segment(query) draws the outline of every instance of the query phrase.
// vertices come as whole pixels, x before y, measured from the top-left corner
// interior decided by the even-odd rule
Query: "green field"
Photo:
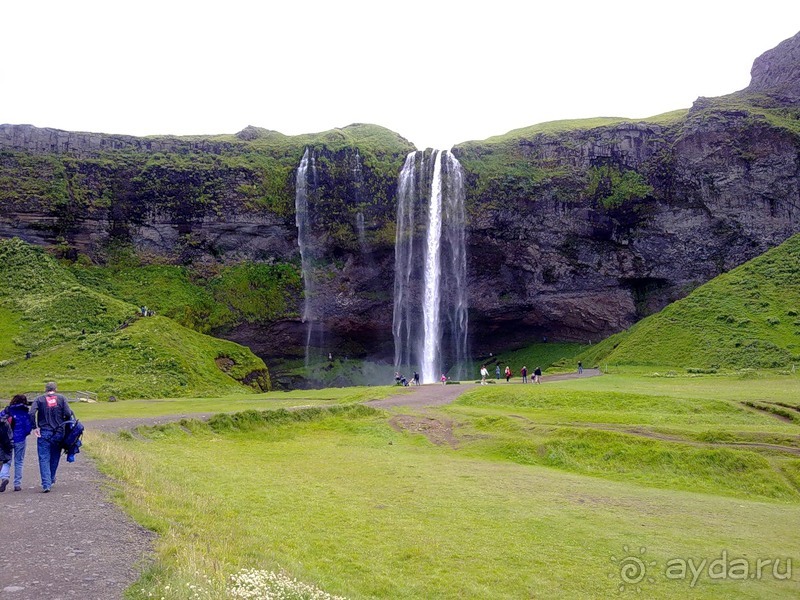
[[[745,381],[735,376],[659,377],[633,372],[533,386],[509,385],[470,388],[453,404],[436,409],[382,411],[348,404],[344,394],[326,399],[337,406],[293,411],[250,412],[139,430],[137,436],[90,434],[87,447],[118,482],[117,500],[141,522],[159,533],[156,563],[129,592],[129,598],[227,598],[230,577],[244,569],[284,573],[333,594],[350,598],[606,598],[625,592],[652,598],[796,598],[799,581],[796,571],[786,581],[787,559],[797,560],[800,534],[800,424],[744,403],[780,403],[800,411],[800,377],[766,374]],[[637,558],[646,566],[648,576],[634,583],[625,569]],[[104,406],[104,418],[128,403]]]
[[[340,388],[331,388],[312,390],[297,390],[285,392],[273,392],[262,394],[237,394],[221,397],[152,399],[144,400],[131,400],[115,403],[102,402],[72,404],[75,413],[83,421],[88,422],[107,419],[161,417],[171,415],[190,415],[202,413],[227,413],[254,410],[268,410],[309,406],[317,406],[354,403],[381,399],[401,392],[395,385],[382,387]]]

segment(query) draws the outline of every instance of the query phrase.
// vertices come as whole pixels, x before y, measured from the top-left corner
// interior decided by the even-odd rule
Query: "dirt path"
[[[387,408],[402,407],[417,408],[437,406],[448,404],[456,400],[458,396],[469,390],[473,389],[479,385],[474,383],[463,383],[454,385],[431,384],[419,386],[410,386],[398,395],[380,400],[370,401],[365,404],[380,408]],[[582,374],[572,373],[542,376],[542,383],[572,379],[594,377],[601,375],[600,369],[584,369]],[[503,380],[490,385],[494,386],[519,385],[533,385],[529,384],[522,384],[520,378],[516,377],[507,383]]]
[[[58,481],[49,494],[41,493],[35,437],[28,438],[22,491],[14,492],[12,483],[0,498],[0,600],[119,600],[151,559],[154,534],[138,525],[109,500],[110,481],[98,471],[93,460],[83,451],[72,464],[62,460],[58,473]],[[436,384],[410,388],[395,396],[366,403],[377,408],[420,408],[438,406],[450,403],[463,393],[474,388],[477,384],[443,385]],[[113,419],[86,423],[90,431],[110,433],[143,425],[158,425],[186,418],[208,419],[212,413],[194,413],[151,418]],[[575,374],[570,376],[547,376],[542,381],[579,377]],[[451,434],[442,438],[441,443],[452,443]],[[596,375],[587,369],[582,377]],[[518,385],[514,381],[496,385]]]
[[[28,439],[22,491],[13,492],[13,483],[0,496],[0,535],[2,550],[0,554],[0,600],[116,600],[122,597],[123,590],[136,580],[151,551],[153,534],[136,524],[108,499],[107,479],[98,473],[93,461],[84,453],[79,454],[74,463],[61,462],[56,482],[49,494],[41,494],[36,441],[31,435]]]

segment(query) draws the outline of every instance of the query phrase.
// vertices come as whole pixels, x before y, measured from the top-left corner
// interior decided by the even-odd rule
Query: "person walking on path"
[[[534,372],[534,383],[536,383],[540,384],[541,382],[541,377],[542,373],[541,368],[537,366]]]
[[[486,380],[489,374],[487,369],[485,365],[484,364],[481,368],[480,372],[481,376],[481,385],[487,385]]]
[[[507,365],[505,369],[505,375],[507,383],[509,382],[511,375],[512,374],[509,366]]]
[[[528,381],[527,375],[528,371],[526,366],[523,366],[521,370],[522,383],[527,383]]]
[[[414,384],[415,386],[419,386],[420,384],[420,377],[418,372],[416,371],[414,371],[413,378]]]
[[[578,361],[577,365],[578,367],[578,373],[579,375],[583,373],[583,370],[582,361]]]
[[[500,364],[496,365],[496,379],[499,380],[501,376],[501,371],[499,365]]]
[[[37,438],[37,448],[42,486],[42,491],[47,494],[55,482],[57,469],[60,461],[61,447],[65,432],[65,424],[75,418],[64,396],[57,393],[57,387],[55,382],[48,382],[45,387],[45,393],[34,400],[30,410],[30,415],[33,420],[34,428],[33,432]]]
[[[0,419],[5,418],[10,419],[13,439],[14,491],[21,491],[21,486],[23,474],[23,468],[26,449],[26,440],[33,428],[33,423],[29,415],[28,401],[25,395],[18,394],[13,397],[9,405],[0,412]],[[7,475],[5,478],[0,477],[0,479],[8,479]]]

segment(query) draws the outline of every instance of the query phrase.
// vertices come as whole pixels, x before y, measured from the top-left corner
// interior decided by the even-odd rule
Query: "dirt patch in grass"
[[[457,448],[459,444],[458,440],[453,433],[454,425],[452,421],[438,419],[430,417],[425,417],[406,415],[396,415],[390,419],[389,423],[396,431],[408,431],[412,433],[419,433],[423,435],[430,441],[436,445],[441,446],[448,445],[452,448]]]

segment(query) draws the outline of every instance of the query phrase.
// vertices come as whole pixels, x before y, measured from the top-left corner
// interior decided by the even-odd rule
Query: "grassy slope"
[[[279,570],[351,598],[594,598],[614,596],[620,583],[620,558],[645,547],[647,558],[657,563],[641,590],[653,598],[791,598],[796,594],[797,572],[792,583],[765,576],[761,581],[710,580],[705,574],[693,589],[688,580],[668,581],[663,574],[666,561],[675,558],[717,559],[725,549],[731,557],[787,558],[800,543],[800,459],[790,453],[707,444],[703,431],[722,430],[742,442],[759,435],[799,446],[798,426],[748,409],[725,398],[729,391],[755,398],[771,388],[771,398],[795,399],[800,391],[798,377],[769,380],[772,386],[745,388],[734,378],[674,380],[611,376],[536,386],[509,385],[475,389],[439,415],[456,421],[460,450],[431,444],[418,431],[398,432],[387,424],[387,415],[364,410],[275,414],[261,419],[257,414],[153,429],[142,439],[92,439],[90,446],[125,484],[124,503],[145,523],[160,533],[159,562],[131,593],[131,597],[192,598],[187,582],[209,588],[203,577],[211,577],[215,591],[209,597],[223,597],[225,575],[244,567]],[[681,440],[672,441],[641,435],[641,431],[666,429]],[[701,398],[691,395],[699,383]]]
[[[138,318],[136,307],[80,285],[72,275],[44,252],[15,239],[0,241],[0,330],[10,334],[11,342],[3,341],[1,393],[8,394],[39,389],[47,378],[58,380],[62,390],[83,390],[99,392],[102,396],[137,397],[202,395],[238,392],[248,389],[237,381],[252,372],[262,371],[262,384],[268,385],[268,377],[263,362],[242,346],[195,333],[164,317]],[[214,360],[225,356],[233,362],[227,374],[221,371]],[[25,360],[24,351],[32,351],[32,359]]]
[[[510,131],[505,134],[491,137],[483,142],[488,144],[508,142],[524,138],[529,138],[538,134],[551,134],[602,127],[612,126],[625,123],[650,123],[660,125],[669,125],[677,123],[686,116],[688,109],[681,109],[646,118],[636,119],[617,117],[599,117],[582,119],[562,120],[546,122]]]
[[[585,365],[602,363],[632,365],[647,365],[689,368],[759,368],[786,367],[800,360],[800,236],[796,235],[781,245],[698,288],[685,298],[668,306],[661,312],[644,319],[626,331],[611,337],[581,354]]]
[[[242,322],[265,321],[293,315],[299,298],[303,290],[300,275],[296,267],[286,264],[247,264],[220,266],[211,273],[203,273],[190,267],[173,265],[152,265],[115,268],[73,265],[71,271],[82,284],[139,306],[146,306],[160,315],[166,316],[185,326],[204,333]]]

